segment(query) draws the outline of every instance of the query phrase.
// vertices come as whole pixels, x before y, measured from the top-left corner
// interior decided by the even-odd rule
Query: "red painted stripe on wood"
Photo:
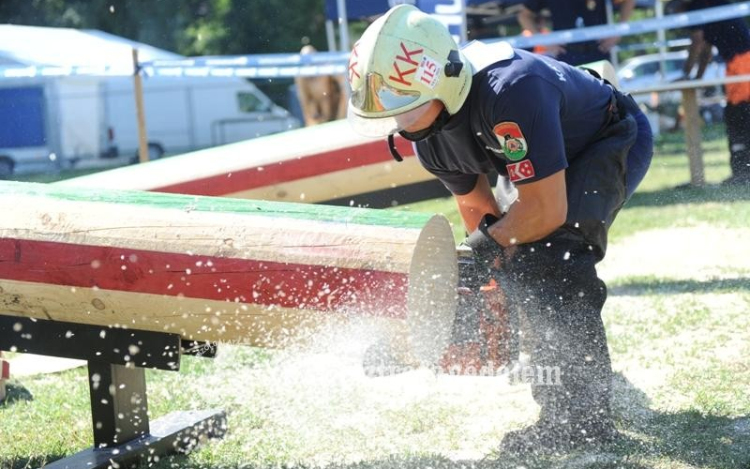
[[[334,172],[392,160],[385,141],[377,141],[369,143],[325,152],[278,162],[265,166],[257,166],[232,172],[181,182],[151,190],[158,192],[198,195],[219,196],[326,174]],[[411,143],[401,138],[397,138],[396,143],[399,150],[405,157],[413,157]]]
[[[351,308],[351,313],[400,318],[405,317],[408,279],[405,274],[389,272],[229,258],[138,250],[116,247],[96,246],[16,239],[0,239],[0,279],[85,288],[97,287],[101,289],[235,302],[288,308],[330,311]]]

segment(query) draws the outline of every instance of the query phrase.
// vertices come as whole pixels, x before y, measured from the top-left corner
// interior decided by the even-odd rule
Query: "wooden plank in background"
[[[161,192],[246,198],[261,200],[313,203],[332,203],[357,206],[385,207],[450,195],[438,180],[421,167],[414,154],[411,144],[400,137],[396,139],[399,150],[405,157],[401,164],[394,161],[383,139],[373,140],[356,135],[345,120],[286,132],[153,161],[147,164],[125,167],[60,182],[61,186],[74,187],[157,191]]]

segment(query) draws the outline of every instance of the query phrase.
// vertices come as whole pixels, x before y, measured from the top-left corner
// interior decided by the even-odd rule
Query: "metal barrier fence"
[[[147,76],[236,77],[249,78],[289,78],[299,76],[311,76],[341,74],[347,70],[349,54],[344,52],[320,52],[315,54],[273,54],[187,58],[179,60],[159,60],[139,64],[139,69]],[[505,41],[516,47],[529,48],[534,46],[595,40],[613,36],[626,36],[668,29],[681,28],[746,16],[750,15],[750,1],[730,5],[710,8],[698,11],[630,22],[558,31],[529,37],[517,36],[482,41],[489,43]],[[75,75],[96,76],[129,76],[135,72],[131,63],[124,63],[119,65],[86,66],[80,65],[66,67],[52,66],[12,66],[0,67],[0,78],[15,78],[69,76]]]

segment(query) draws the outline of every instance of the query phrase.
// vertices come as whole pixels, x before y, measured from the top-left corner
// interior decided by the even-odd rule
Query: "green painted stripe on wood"
[[[153,192],[72,188],[68,188],[55,185],[2,181],[0,185],[0,195],[13,194],[38,197],[47,197],[60,200],[70,201],[136,205],[146,207],[187,211],[283,217],[304,220],[406,228],[422,228],[433,215],[425,213],[348,207],[343,207],[282,202],[261,201],[242,199],[157,193]]]

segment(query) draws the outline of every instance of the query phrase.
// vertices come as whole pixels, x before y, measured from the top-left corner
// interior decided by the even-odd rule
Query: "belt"
[[[599,133],[611,125],[618,122],[626,116],[622,112],[622,107],[619,103],[618,92],[615,88],[610,85],[608,85],[613,91],[608,105],[606,111],[606,116],[603,124]]]
[[[613,91],[610,98],[610,102],[607,107],[607,115],[600,129],[593,137],[591,141],[598,141],[606,132],[609,127],[619,122],[629,114],[635,115],[641,112],[637,104],[630,94],[624,93],[618,90],[613,85],[607,84]]]
[[[628,114],[633,115],[637,114],[641,111],[638,105],[629,93],[624,93],[609,85],[613,91],[607,111],[609,116],[606,122],[607,124],[618,121],[623,118]]]

